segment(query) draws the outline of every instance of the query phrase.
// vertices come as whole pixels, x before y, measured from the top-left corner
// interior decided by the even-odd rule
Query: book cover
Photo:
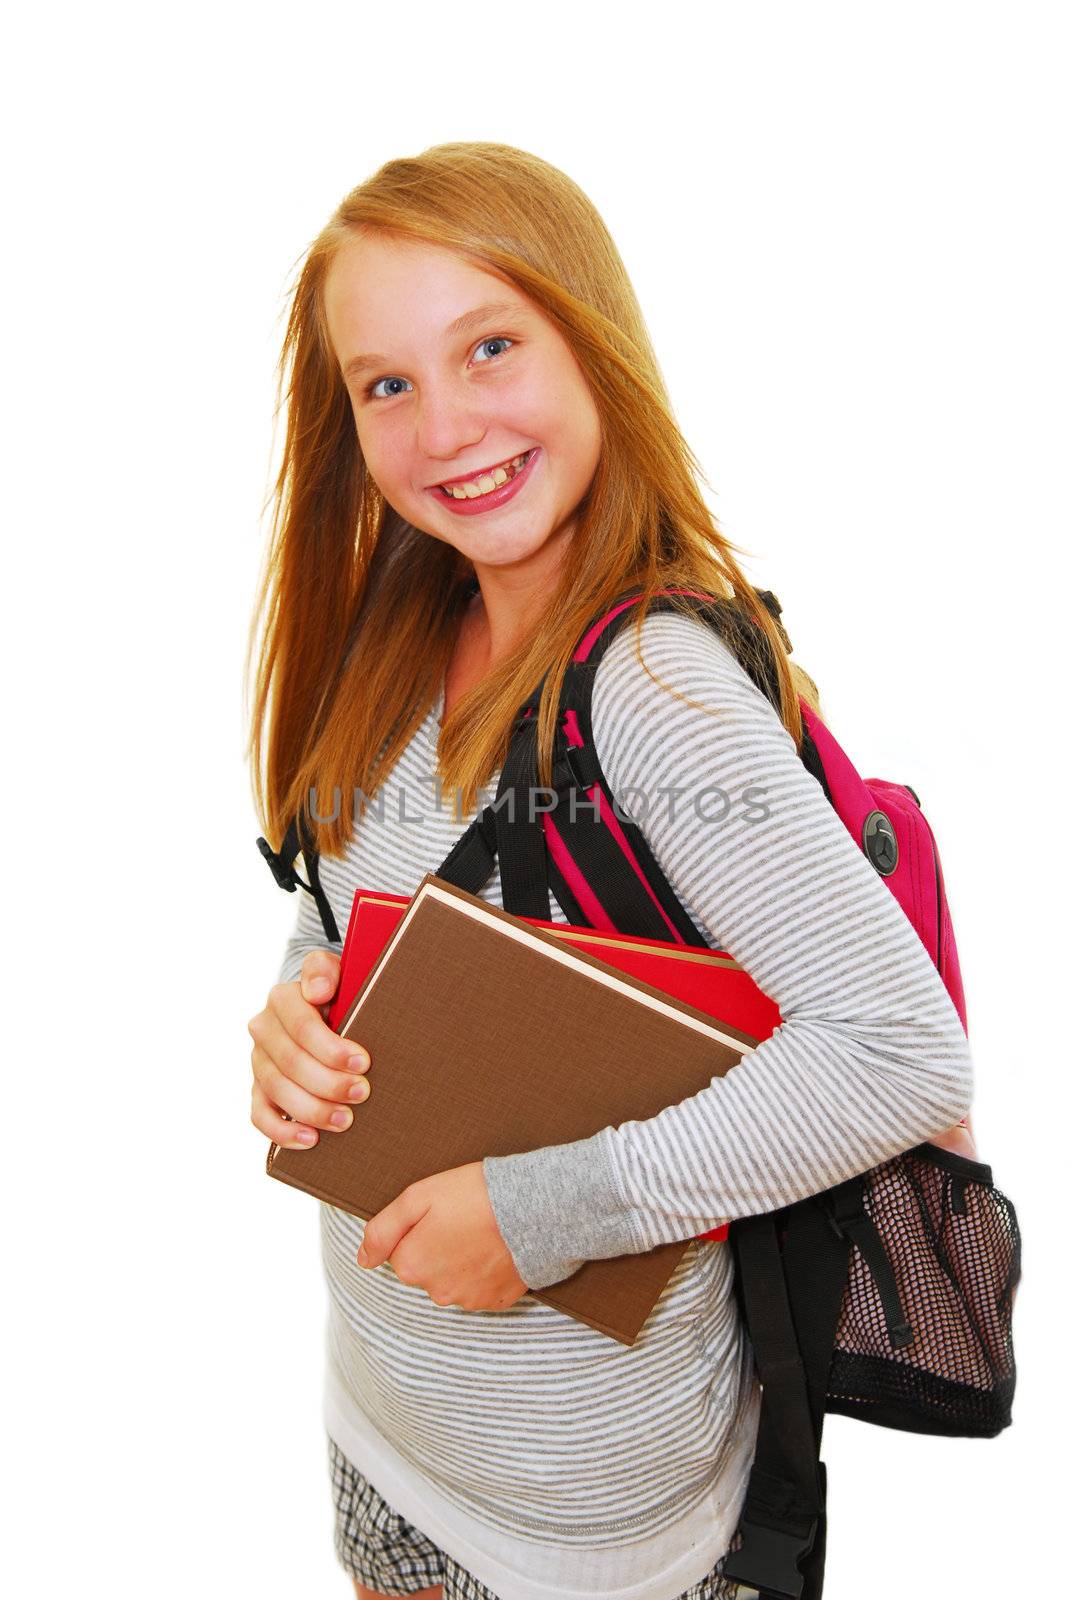
[[[311,1150],[270,1149],[269,1174],[367,1220],[414,1180],[471,1161],[585,1138],[606,1126],[650,1116],[709,1085],[753,1049],[760,1036],[672,995],[546,927],[518,918],[428,873],[409,902],[378,910],[395,921],[337,1029],[370,1050],[372,1092],[343,1134],[323,1134]],[[533,1292],[540,1299],[630,1345],[692,1239],[682,1239],[641,1254],[588,1262],[567,1280]],[[719,971],[735,986],[752,981],[734,964],[709,970],[707,997]],[[359,921],[347,938],[354,960],[363,943]]]

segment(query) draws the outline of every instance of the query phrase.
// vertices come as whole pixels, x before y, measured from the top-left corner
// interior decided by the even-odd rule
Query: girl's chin
[[[542,544],[520,548],[513,548],[489,541],[458,541],[455,547],[478,568],[491,570],[499,568],[516,570],[537,559],[542,549]]]

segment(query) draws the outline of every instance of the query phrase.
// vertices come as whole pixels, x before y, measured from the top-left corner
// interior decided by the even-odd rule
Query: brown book
[[[477,1160],[588,1138],[606,1126],[648,1117],[702,1090],[753,1049],[759,1040],[429,873],[421,882],[338,1030],[370,1051],[372,1092],[343,1133],[324,1132],[308,1151],[270,1146],[268,1174],[367,1221],[416,1180]],[[631,1346],[692,1239],[682,1239],[645,1252],[587,1262],[566,1280],[531,1293],[548,1304]]]

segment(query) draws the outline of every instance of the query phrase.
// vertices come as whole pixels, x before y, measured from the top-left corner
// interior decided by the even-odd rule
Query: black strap
[[[780,1213],[784,1235],[781,1245],[781,1261],[800,1355],[804,1368],[813,1428],[813,1447],[822,1505],[811,1549],[799,1559],[798,1569],[804,1581],[802,1600],[822,1600],[827,1528],[826,1467],[818,1458],[821,1445],[830,1367],[851,1254],[851,1243],[834,1235],[826,1213],[816,1196],[800,1202]],[[755,1463],[761,1467],[765,1435],[760,1415],[760,1433]],[[777,1425],[776,1413],[771,1412],[771,1424]]]
[[[497,855],[497,836],[494,808],[488,805],[473,821],[455,843],[445,859],[436,870],[436,875],[475,895],[484,887],[493,872]]]
[[[551,795],[541,794],[537,786],[536,715],[517,718],[500,776],[494,809],[503,906],[513,915],[551,921],[546,842],[538,808],[547,808],[552,802]]]
[[[821,1443],[830,1366],[851,1256],[851,1243],[833,1232],[827,1212],[815,1196],[790,1207],[782,1252],[782,1264],[801,1355],[805,1367],[817,1448]]]
[[[266,837],[257,837],[257,846],[267,862],[278,885],[288,892],[294,892],[299,886],[314,897],[328,942],[340,942],[340,933],[329,902],[320,879],[318,854],[309,837],[302,835],[297,819],[291,819],[278,852],[273,851]],[[296,872],[294,865],[298,853],[302,855],[309,881],[305,882]]]
[[[722,1567],[724,1576],[782,1600],[802,1600],[806,1575],[802,1565],[813,1550],[825,1508],[824,1479],[820,1466],[806,1370],[799,1346],[783,1268],[775,1214],[766,1213],[737,1220],[730,1228],[742,1300],[763,1393],[755,1455],[739,1527],[741,1546],[726,1557]]]
[[[894,1349],[904,1348],[914,1342],[915,1335],[903,1306],[893,1268],[877,1229],[863,1202],[863,1179],[858,1177],[838,1186],[823,1197],[833,1230],[838,1236],[855,1244],[866,1262],[881,1299],[889,1340]]]
[[[594,756],[593,746],[587,745],[571,752],[560,735],[553,782],[560,801],[553,815],[566,849],[576,861],[615,929],[640,937],[663,939],[672,936],[658,904],[644,888],[634,869],[617,842],[606,819],[614,808],[614,798]],[[625,835],[633,834],[637,826],[621,808],[613,813]],[[577,778],[579,772],[594,786],[589,794]],[[692,929],[695,942],[704,942]],[[577,756],[585,760],[583,767],[577,762]]]
[[[802,733],[800,758],[807,771],[819,781],[825,794],[827,801],[832,804],[832,794],[821,757],[807,727],[806,722],[802,720]]]

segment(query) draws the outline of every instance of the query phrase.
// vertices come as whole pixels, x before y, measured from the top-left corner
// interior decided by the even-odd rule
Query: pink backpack
[[[967,1020],[959,964],[936,840],[911,786],[880,779],[863,779],[817,714],[802,699],[799,704],[806,731],[801,759],[819,781],[846,828],[902,906],[942,976],[966,1030]],[[594,789],[583,782],[587,775],[603,790],[601,815],[622,854],[646,881],[612,806],[604,775],[583,771],[583,753],[592,745],[589,691],[563,712],[564,759],[590,797]],[[543,816],[547,847],[589,925],[606,929],[613,926],[562,836],[554,811]],[[596,667],[630,609],[637,603],[638,595],[616,604],[586,632],[573,655],[573,669]],[[768,677],[751,674],[776,706],[776,679],[770,666]],[[781,607],[769,590],[759,594],[779,623]],[[663,937],[677,937],[671,916],[665,914]],[[522,721],[532,716],[538,703],[538,693],[522,714]],[[714,620],[719,632],[718,601],[709,596]],[[653,890],[645,884],[654,905],[659,903]],[[651,610],[670,609],[653,604]]]

